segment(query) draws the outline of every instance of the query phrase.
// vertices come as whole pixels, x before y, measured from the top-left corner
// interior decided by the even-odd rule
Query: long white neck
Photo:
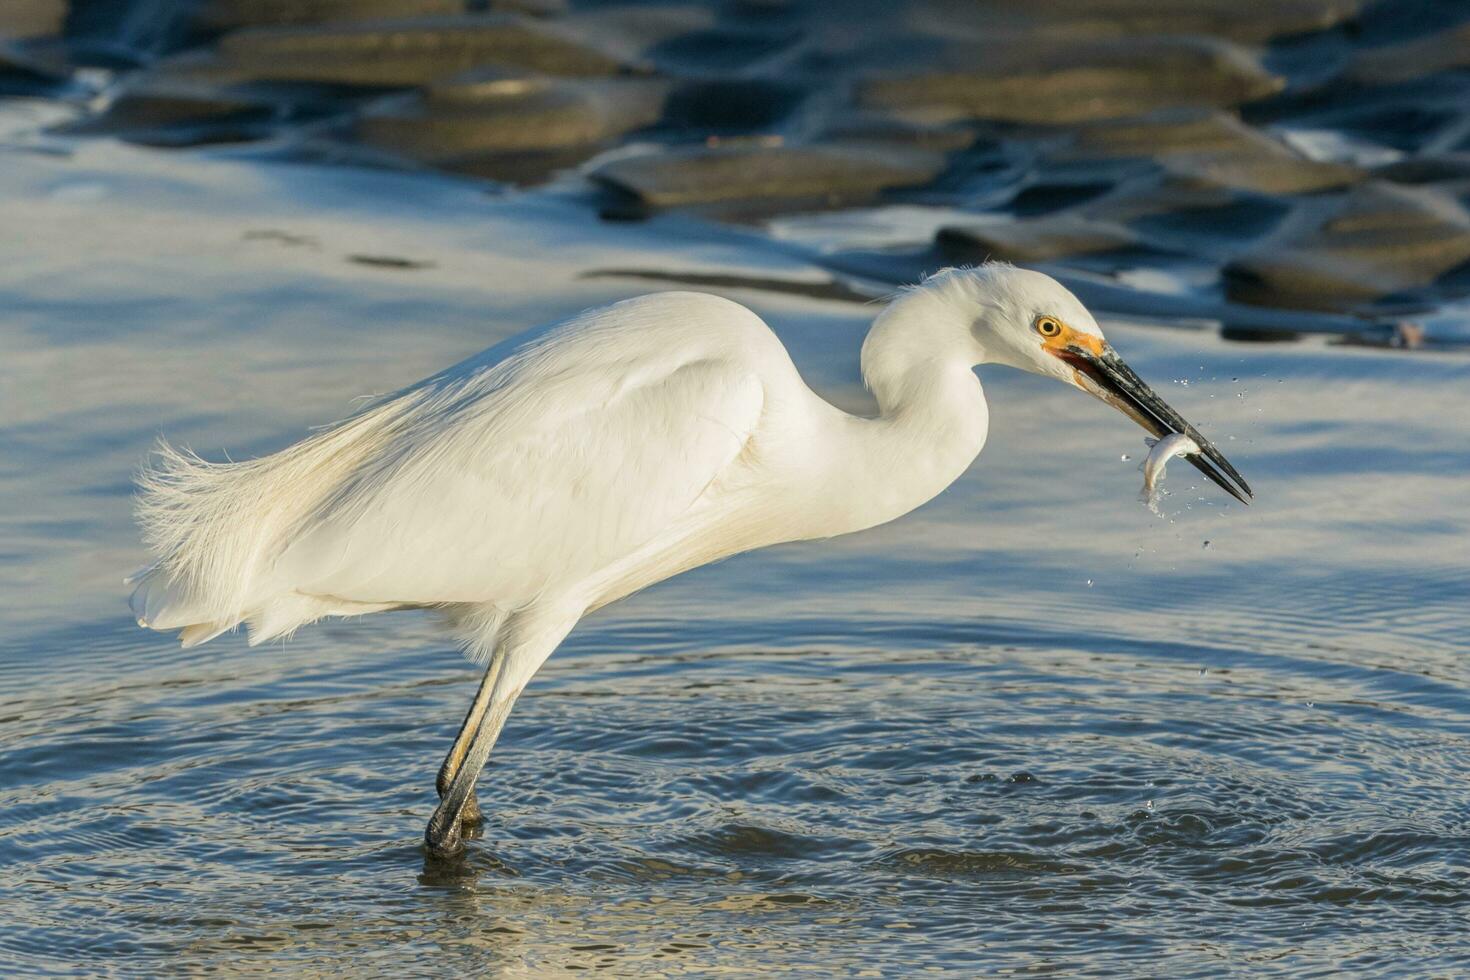
[[[965,324],[955,322],[954,310],[938,298],[920,291],[900,298],[878,317],[864,342],[861,361],[863,381],[877,399],[879,414],[867,419],[834,411],[826,422],[820,462],[824,512],[815,536],[847,533],[893,520],[935,497],[965,471],[983,448],[988,430],[988,410],[981,385],[972,368],[982,357]]]

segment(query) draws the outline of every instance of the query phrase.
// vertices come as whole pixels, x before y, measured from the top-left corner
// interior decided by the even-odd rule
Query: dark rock
[[[273,107],[259,100],[231,94],[224,90],[197,85],[179,84],[149,84],[145,77],[141,84],[128,85],[117,94],[101,116],[74,127],[75,131],[100,132],[115,132],[137,128],[151,128],[240,119],[244,117],[268,117],[273,111]]]
[[[1374,182],[1364,184],[1345,195],[1305,200],[1274,235],[1231,261],[1223,271],[1229,298],[1253,304],[1324,310],[1348,310],[1383,298],[1430,286],[1436,279],[1470,259],[1470,214],[1454,199],[1427,189]]]
[[[1125,158],[1153,159],[1162,153],[1210,153],[1237,149],[1256,134],[1235,116],[1215,110],[1191,107],[1161,111],[1146,116],[1117,119],[1082,124],[1072,129],[1064,146],[1052,154],[1055,159]]]
[[[1470,67],[1470,21],[1431,36],[1362,51],[1354,57],[1346,73],[1350,79],[1365,84],[1373,85],[1403,82],[1434,73]]]
[[[513,173],[520,179],[585,158],[612,139],[659,120],[670,84],[666,80],[636,78],[585,80],[515,77],[487,77],[483,73],[431,88],[425,95],[388,100],[362,114],[355,122],[355,134],[362,142],[406,157],[460,171],[492,176]],[[492,158],[512,156],[498,165]]]
[[[1111,192],[1083,206],[1082,211],[1095,218],[1129,223],[1181,214],[1218,211],[1239,202],[1240,196],[1229,189],[1166,178],[1133,180],[1120,185]]]
[[[977,144],[977,135],[972,128],[961,125],[934,125],[919,123],[880,113],[854,113],[838,118],[821,130],[821,138],[835,142],[857,142],[909,147],[943,153],[967,149]]]
[[[0,39],[21,39],[41,37],[53,37],[62,34],[69,6],[68,0],[4,0],[0,5]]]
[[[767,199],[797,200],[828,206],[868,199],[886,189],[917,186],[933,180],[945,167],[944,156],[919,150],[853,145],[788,146],[744,145],[693,148],[611,161],[593,173],[592,179],[645,209]]]
[[[1221,325],[1220,336],[1225,340],[1248,343],[1292,343],[1300,341],[1303,336],[1299,331],[1248,326],[1239,326],[1227,322]]]
[[[496,66],[564,76],[596,76],[614,74],[624,67],[618,60],[564,37],[543,22],[492,14],[339,25],[330,27],[245,29],[226,35],[219,41],[217,58],[198,64],[196,70],[223,79],[310,82],[382,87],[422,85],[482,66]]]
[[[465,13],[465,0],[203,0],[196,9],[192,18],[193,26],[200,31],[218,33],[244,28],[260,27],[300,26],[334,22],[416,17]]]
[[[1165,111],[1145,117],[1109,121],[1082,126],[1073,131],[1070,141],[1053,157],[1064,160],[1124,157],[1158,161],[1170,175],[1199,184],[1271,194],[1303,193],[1347,186],[1362,180],[1363,172],[1352,165],[1309,160],[1287,146],[1224,112],[1195,109]]]
[[[944,228],[936,236],[936,245],[952,260],[978,261],[987,258],[1021,262],[1033,262],[1138,249],[1167,253],[1228,255],[1239,248],[1242,240],[1253,240],[1271,229],[1280,218],[1281,208],[1259,198],[1243,196],[1225,188],[1169,178],[1144,177],[1125,182],[1109,192],[1068,210],[1017,220],[995,220]]]
[[[1126,222],[1157,249],[1223,259],[1237,252],[1243,245],[1259,239],[1277,227],[1288,210],[1288,206],[1273,198],[1252,194],[1239,194],[1227,189],[1169,178],[1164,181],[1162,193],[1155,195],[1143,190],[1113,194],[1101,199],[1094,207],[1095,216]]]
[[[1284,81],[1263,68],[1255,55],[1230,43],[1196,38],[1153,38],[1058,43],[1033,36],[1021,36],[1006,41],[994,40],[967,45],[952,45],[937,52],[933,67],[921,73],[872,77],[859,83],[858,100],[865,107],[898,111],[929,122],[971,118],[1030,123],[1060,124],[1139,114],[1166,107],[1188,105],[1231,106],[1279,92]]]
[[[399,256],[362,254],[351,254],[347,256],[348,262],[376,268],[395,270],[415,270],[435,267],[435,263],[430,261],[411,259]]]
[[[1263,142],[1253,149],[1211,154],[1177,154],[1164,156],[1161,161],[1167,173],[1205,185],[1237,189],[1272,195],[1316,192],[1344,187],[1359,182],[1365,176],[1360,169],[1349,164],[1315,161],[1304,158],[1283,146],[1263,137]]]
[[[44,50],[37,50],[34,42],[13,42],[0,39],[0,95],[39,95],[54,91],[56,86],[69,78],[69,68],[59,46],[49,46]]]
[[[944,227],[937,233],[935,243],[947,260],[968,263],[997,260],[1027,263],[1047,261],[1058,258],[1126,250],[1139,247],[1141,238],[1121,223],[1095,219],[1079,214],[1057,214],[1019,221],[1000,221]]]
[[[930,29],[953,31],[957,25],[982,29],[988,33],[1003,30],[1046,33],[1056,37],[1121,37],[1145,35],[1208,35],[1249,43],[1328,29],[1352,19],[1363,5],[1362,0],[1277,0],[1264,4],[1248,4],[1233,0],[1067,0],[1048,0],[1026,4],[1008,0],[952,0],[928,4]]]
[[[565,11],[565,0],[493,0],[487,3],[472,3],[467,0],[204,0],[195,11],[193,20],[196,28],[207,32],[216,33],[248,27],[307,25],[337,22],[463,14],[471,9],[547,16]]]
[[[1397,183],[1417,185],[1422,184],[1460,184],[1470,183],[1470,153],[1452,153],[1430,156],[1424,156],[1405,159],[1376,168],[1373,172],[1374,176]]]

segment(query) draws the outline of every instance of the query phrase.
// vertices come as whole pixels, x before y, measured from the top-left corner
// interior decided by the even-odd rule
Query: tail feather
[[[183,647],[188,648],[205,642],[234,627],[238,623],[206,621],[207,614],[198,606],[190,602],[188,596],[169,580],[164,569],[157,564],[139,571],[124,581],[135,586],[128,603],[140,627],[158,630],[181,630],[180,639]]]
[[[407,400],[397,399],[375,407],[270,456],[239,462],[214,463],[160,441],[154,460],[139,474],[136,516],[146,542],[158,561],[129,579],[135,585],[130,604],[140,624],[158,630],[182,629],[184,646],[199,644],[239,624],[290,591],[293,583],[273,581],[273,562],[296,529],[331,499],[390,439]],[[282,628],[273,621],[269,634]]]
[[[156,567],[152,570],[137,577],[136,584],[129,601],[130,608],[140,624],[152,629],[164,630],[177,629],[199,622],[207,613],[190,600],[189,596],[166,576],[162,570]]]
[[[181,647],[187,649],[202,644],[233,628],[234,624],[204,623],[197,623],[184,628],[180,633]]]

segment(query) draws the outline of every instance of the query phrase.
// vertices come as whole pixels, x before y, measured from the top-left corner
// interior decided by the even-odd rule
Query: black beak
[[[1201,451],[1184,457],[1212,481],[1241,502],[1248,504],[1254,492],[1218,449],[1162,400],[1121,358],[1110,346],[1104,346],[1101,354],[1073,345],[1057,352],[1058,356],[1075,368],[1082,386],[1097,397],[1124,412],[1155,436],[1161,438],[1172,433],[1182,433],[1198,445]]]

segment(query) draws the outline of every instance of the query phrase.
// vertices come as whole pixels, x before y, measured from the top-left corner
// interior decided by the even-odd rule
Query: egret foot
[[[460,815],[460,823],[462,828],[467,830],[471,828],[477,827],[483,823],[483,815],[475,794],[472,790]]]
[[[463,852],[464,848],[461,820],[441,806],[429,820],[425,833],[425,846],[431,856],[439,859],[452,858]]]
[[[461,826],[466,830],[480,825],[483,821],[483,814],[478,802],[476,794],[472,787],[464,804],[460,817]],[[436,789],[441,801],[447,793],[454,774],[453,770],[447,773],[442,770],[436,784]]]

